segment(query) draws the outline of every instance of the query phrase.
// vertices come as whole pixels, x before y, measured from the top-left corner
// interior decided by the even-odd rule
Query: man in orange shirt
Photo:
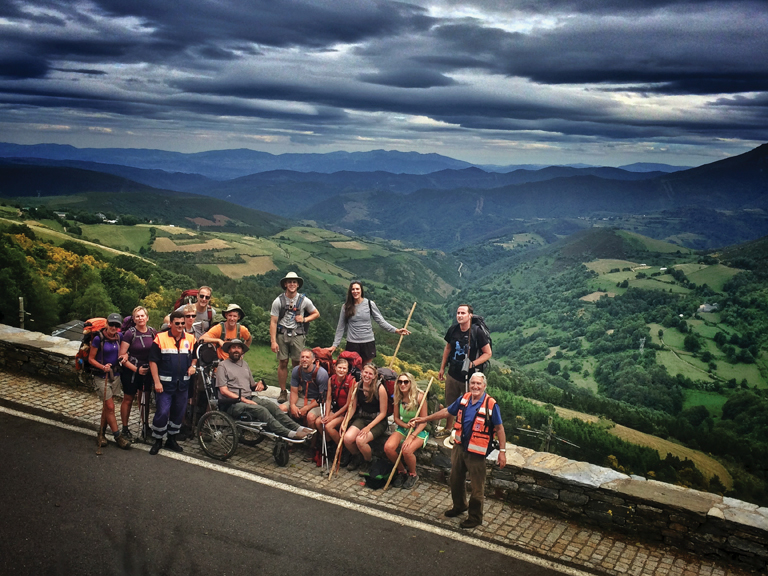
[[[252,342],[252,336],[246,327],[241,325],[240,322],[245,316],[243,310],[236,304],[230,304],[224,312],[226,321],[214,326],[200,338],[200,342],[209,342],[217,345],[217,354],[221,360],[225,360],[230,357],[223,349],[224,342],[235,339],[239,339],[244,342],[246,346],[250,346]]]

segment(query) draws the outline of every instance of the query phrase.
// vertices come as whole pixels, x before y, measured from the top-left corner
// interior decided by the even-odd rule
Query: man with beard
[[[266,388],[262,381],[255,382],[248,364],[243,358],[243,354],[248,351],[248,347],[241,339],[235,339],[224,342],[223,351],[228,355],[227,359],[220,362],[216,372],[216,384],[219,394],[219,405],[236,420],[244,413],[248,414],[253,420],[266,423],[267,430],[284,437],[302,439],[312,434],[313,430],[299,425],[286,414],[272,401],[253,396],[252,392],[262,391]]]

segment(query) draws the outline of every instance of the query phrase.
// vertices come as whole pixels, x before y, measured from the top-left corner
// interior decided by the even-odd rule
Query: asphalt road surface
[[[151,457],[143,450],[120,451],[112,442],[100,457],[95,455],[95,437],[0,413],[0,575],[157,575],[293,575],[297,576],[402,574],[447,576],[483,574],[552,575],[560,573],[480,547],[328,503],[162,456]]]

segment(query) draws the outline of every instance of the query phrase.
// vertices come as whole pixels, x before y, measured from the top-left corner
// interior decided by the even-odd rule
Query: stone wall
[[[80,347],[79,343],[62,338],[50,336],[37,332],[28,331],[0,324],[0,370],[21,372],[79,388],[88,389],[80,380],[79,375],[75,370],[75,356]]]
[[[642,538],[664,542],[706,556],[717,556],[764,571],[768,568],[768,509],[729,498],[623,474],[613,470],[507,444],[507,466],[502,470],[488,462],[487,495],[511,502],[560,514],[580,523],[589,523]],[[80,388],[84,387],[74,369],[74,359],[80,343],[7,326],[0,324],[0,370],[18,371]],[[420,474],[435,481],[446,481],[450,470],[449,448],[430,439],[426,449],[418,452]]]

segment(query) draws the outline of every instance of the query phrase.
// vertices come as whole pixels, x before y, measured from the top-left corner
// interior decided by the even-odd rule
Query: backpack
[[[388,459],[380,459],[373,463],[365,477],[365,485],[369,488],[376,490],[384,487],[389,477],[394,466]]]
[[[477,315],[473,315],[470,327],[469,347],[470,351],[477,350],[477,338],[478,332],[484,334],[487,339],[490,346],[492,347],[492,341],[489,330],[485,322],[484,317]],[[490,362],[486,362],[481,365],[475,367],[475,371],[485,372]],[[450,330],[460,330],[459,325],[455,323]],[[480,353],[475,356],[479,357]]]
[[[279,295],[280,305],[278,320],[278,324],[284,317],[288,308],[288,302],[284,292]],[[296,304],[293,308],[294,315],[298,315],[302,308],[305,295],[300,293],[297,299]],[[308,332],[309,326],[309,322],[305,322],[300,325],[297,322],[297,329],[296,333],[299,334],[298,327],[301,326],[301,334],[306,335]]]
[[[125,332],[129,329],[135,327],[135,322],[132,315],[131,315],[124,317],[121,328],[121,332]]]
[[[83,335],[80,348],[75,357],[75,370],[87,373],[92,372],[92,366],[88,360],[90,355],[91,343],[94,336],[100,335],[100,350],[103,350],[104,335],[103,332],[107,325],[107,318],[96,317],[88,320],[84,323],[83,330]]]
[[[181,305],[192,303],[196,303],[199,292],[199,289],[191,289],[187,290],[184,290],[181,295],[176,301],[173,307],[173,310],[177,310]],[[207,309],[208,317],[208,326],[211,327],[213,316],[213,311],[209,305]]]
[[[324,368],[330,377],[335,374],[335,362],[331,354],[326,348],[316,347],[312,350],[315,356],[315,365]]]
[[[339,356],[339,360],[343,358],[347,360],[349,364],[349,369],[348,373],[352,375],[356,381],[360,381],[362,365],[362,359],[359,353],[350,351],[342,351]]]
[[[355,381],[351,374],[347,374],[344,379],[344,381],[339,383],[336,375],[335,374],[329,378],[328,388],[332,396],[332,406],[333,410],[338,410],[345,405],[349,397],[350,389]],[[341,400],[343,390],[344,394],[344,401]],[[338,383],[337,387],[333,385],[334,381]]]
[[[390,368],[383,367],[377,369],[378,375],[381,382],[386,387],[387,395],[387,416],[393,415],[394,411],[394,395],[396,384],[397,374]]]
[[[226,338],[226,322],[220,322],[221,332],[221,340],[227,341],[230,340]],[[236,326],[236,335],[234,339],[241,339],[241,324],[238,322]]]

